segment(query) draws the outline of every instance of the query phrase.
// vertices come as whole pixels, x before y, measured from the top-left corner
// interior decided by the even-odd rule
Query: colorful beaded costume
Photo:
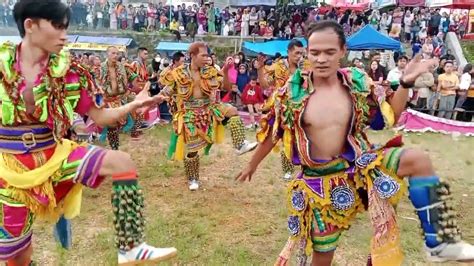
[[[167,71],[160,78],[160,83],[165,86],[162,93],[172,98],[174,107],[173,116],[173,127],[177,137],[170,145],[174,147],[175,159],[182,160],[186,152],[194,152],[199,151],[205,148],[209,149],[214,142],[218,143],[222,142],[224,135],[224,129],[221,122],[224,120],[227,107],[214,101],[216,92],[222,87],[222,79],[215,68],[206,67],[201,70],[201,83],[199,87],[206,96],[206,98],[200,99],[193,99],[193,92],[194,82],[191,76],[190,65],[186,65]]]
[[[270,111],[261,121],[261,129],[257,135],[259,142],[271,137],[275,143],[282,139],[285,154],[295,165],[301,165],[301,173],[288,185],[288,202],[290,213],[288,220],[288,228],[291,234],[289,242],[280,256],[279,263],[285,263],[288,258],[289,251],[297,247],[301,248],[300,258],[303,262],[312,251],[325,252],[334,250],[337,246],[341,232],[349,227],[358,212],[363,211],[368,198],[368,208],[375,231],[371,256],[396,261],[401,260],[402,256],[399,247],[398,229],[395,220],[394,210],[391,204],[395,204],[406,189],[403,180],[396,176],[398,160],[402,150],[397,147],[401,145],[401,140],[396,138],[383,146],[375,146],[370,143],[364,131],[367,126],[377,130],[392,126],[394,122],[393,111],[386,101],[378,102],[376,112],[370,112],[366,99],[371,96],[370,79],[356,69],[343,69],[337,74],[351,95],[353,106],[353,114],[350,132],[347,137],[346,151],[338,157],[329,161],[316,160],[310,156],[308,139],[303,128],[303,115],[309,98],[315,90],[310,81],[306,82],[298,69],[285,86],[275,91]],[[377,231],[382,225],[386,226],[385,230]],[[383,217],[377,214],[382,210],[385,215]]]
[[[199,180],[199,157],[196,153],[204,149],[207,155],[213,143],[222,143],[224,136],[224,122],[229,111],[233,106],[226,104],[218,103],[216,95],[222,87],[223,79],[214,67],[205,67],[200,69],[200,83],[196,84],[192,77],[190,64],[187,64],[167,71],[161,74],[159,82],[166,87],[159,93],[168,97],[172,105],[174,135],[172,135],[169,152],[169,156],[174,154],[174,158],[178,160],[184,160],[185,172],[190,182]],[[228,123],[230,128],[234,148],[238,150],[245,146],[246,142],[243,122],[238,116],[234,116],[228,119]],[[198,87],[206,97],[197,99],[193,97],[193,90]]]
[[[0,224],[0,260],[8,260],[15,257],[31,245],[32,232],[31,227],[36,218],[56,222],[62,214],[68,219],[79,215],[83,186],[95,188],[101,184],[105,177],[98,175],[107,150],[84,143],[79,144],[63,138],[74,122],[75,113],[83,116],[92,108],[101,108],[103,104],[102,91],[97,87],[90,73],[77,63],[71,60],[68,52],[63,50],[59,54],[50,56],[48,63],[32,88],[34,102],[29,106],[23,92],[26,92],[26,82],[22,79],[20,60],[21,44],[17,46],[10,43],[0,45],[0,108]],[[115,207],[117,236],[117,249],[126,250],[141,244],[143,235],[142,199],[141,192],[137,184],[136,173],[114,178],[113,203]],[[135,221],[131,228],[128,224],[130,220]]]
[[[100,85],[104,92],[104,101],[107,108],[116,108],[133,101],[134,97],[129,90],[129,84],[137,78],[137,75],[129,72],[127,68],[122,64],[118,62],[115,65],[115,72],[117,81],[116,90],[113,90],[112,86],[112,82],[109,71],[109,64],[107,60],[101,64],[99,76],[96,82]],[[101,139],[103,142],[106,137],[112,150],[118,150],[120,145],[119,136],[120,131],[126,132],[131,131],[131,135],[136,135],[137,126],[135,126],[136,115],[128,115],[124,121],[120,121],[119,126],[111,128],[107,127],[103,129]]]

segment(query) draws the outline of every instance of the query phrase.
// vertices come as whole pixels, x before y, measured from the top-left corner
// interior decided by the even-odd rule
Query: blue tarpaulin
[[[89,36],[78,36],[75,42],[78,43],[87,43],[104,44],[109,45],[126,46],[130,46],[134,43],[133,39],[129,38],[106,37]]]
[[[379,32],[369,25],[366,26],[348,38],[347,43],[348,49],[356,51],[357,50],[401,50],[401,43],[398,41],[390,37]]]
[[[262,42],[258,43],[248,42],[244,42],[243,45],[244,52],[248,55],[252,56],[256,56],[260,53],[262,53],[268,56],[272,56],[273,57],[278,52],[283,56],[287,56],[287,47],[290,42],[290,40],[272,40],[274,41]],[[301,38],[300,41],[302,41],[305,48],[307,44],[305,40]]]
[[[68,43],[75,43],[77,39],[79,36],[77,35],[69,35],[67,36],[68,40]]]
[[[156,50],[160,52],[168,52],[183,51],[187,51],[190,45],[190,43],[174,42],[161,42],[156,46],[155,50]]]
[[[401,46],[400,42],[385,35],[379,32],[369,25],[367,25],[356,33],[349,37],[347,41],[348,50],[372,50],[370,49],[379,50],[400,50]],[[260,52],[268,56],[274,56],[278,52],[283,56],[287,56],[287,47],[290,41],[291,40],[273,40],[275,41],[261,42],[257,43],[251,42],[244,42],[243,47],[245,53],[250,56],[257,56]],[[307,46],[307,41],[301,38],[300,39],[305,47]]]

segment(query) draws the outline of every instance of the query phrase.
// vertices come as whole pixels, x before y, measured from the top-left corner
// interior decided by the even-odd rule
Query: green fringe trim
[[[172,131],[170,139],[170,145],[168,150],[167,157],[168,159],[172,159],[176,151],[177,146],[178,136],[174,131]]]

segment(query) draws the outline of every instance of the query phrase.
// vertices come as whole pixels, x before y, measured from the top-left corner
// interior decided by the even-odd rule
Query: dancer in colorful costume
[[[294,74],[303,58],[304,52],[304,47],[301,41],[294,39],[293,38],[288,45],[287,49],[288,57],[287,59],[279,58],[268,68],[264,67],[264,61],[265,57],[260,56],[258,62],[258,79],[261,87],[265,89],[270,87],[277,88],[283,87],[289,79],[290,75]],[[282,169],[284,174],[283,179],[288,181],[293,179],[294,167],[290,160],[281,149],[280,154]],[[269,109],[273,102],[272,98],[269,98],[263,109],[264,111]]]
[[[423,151],[412,149],[403,149],[400,136],[383,145],[371,145],[365,133],[367,127],[378,130],[392,126],[405,108],[408,97],[408,90],[419,75],[428,71],[430,66],[438,63],[434,60],[421,61],[417,56],[407,67],[405,74],[400,80],[401,85],[389,100],[377,97],[376,109],[370,110],[367,98],[374,98],[371,79],[357,68],[339,69],[339,62],[345,55],[346,49],[344,32],[340,25],[333,21],[321,21],[308,28],[308,59],[311,65],[311,71],[305,75],[298,69],[285,86],[276,90],[272,109],[261,122],[262,129],[258,133],[259,144],[250,163],[236,178],[241,181],[250,180],[258,165],[280,139],[284,142],[285,152],[295,165],[301,165],[301,173],[288,185],[288,207],[290,211],[288,226],[291,236],[275,265],[287,265],[290,255],[295,248],[299,250],[299,263],[304,264],[308,256],[312,254],[312,265],[330,265],[342,232],[350,227],[356,215],[367,207],[374,231],[371,246],[372,265],[401,265],[403,258],[394,207],[407,189],[403,177],[408,177],[410,199],[417,211],[424,232],[426,249],[429,259],[433,261],[465,261],[474,259],[474,247],[461,239],[452,207],[446,200],[450,195],[449,186],[435,175],[430,158]]]
[[[104,94],[104,99],[107,108],[117,108],[132,101],[135,96],[131,95],[129,88],[137,85],[132,83],[136,80],[137,75],[133,73],[129,74],[125,66],[117,60],[119,50],[115,47],[112,46],[107,49],[107,60],[102,63],[99,76],[97,82],[103,90]],[[118,150],[120,145],[119,137],[120,131],[127,132],[131,130],[131,134],[132,138],[138,135],[134,120],[138,116],[134,115],[128,115],[124,120],[119,122],[117,126],[113,127],[105,127],[103,130],[102,135],[107,137],[111,150]]]
[[[239,155],[243,154],[252,150],[256,147],[257,143],[250,143],[245,138],[245,132],[243,123],[239,116],[236,108],[230,105],[216,102],[216,93],[223,88],[228,88],[227,74],[221,77],[215,68],[208,66],[209,59],[208,48],[206,44],[201,42],[192,43],[188,51],[192,62],[176,68],[160,78],[160,83],[166,85],[159,94],[175,100],[176,108],[173,112],[173,125],[176,136],[171,145],[175,151],[175,159],[184,161],[185,172],[189,182],[189,190],[195,190],[199,189],[199,151],[204,149],[207,154],[212,144],[222,142],[224,135],[224,125],[228,120],[234,147]],[[223,73],[227,73],[228,63],[225,64]]]
[[[149,77],[148,70],[146,65],[146,61],[148,57],[148,49],[144,47],[138,47],[138,54],[137,59],[130,64],[130,71],[132,75],[136,76],[135,86],[132,87],[132,95],[138,94],[144,88],[146,83],[149,82]],[[131,133],[131,138],[137,140],[142,134],[141,129],[148,126],[145,120],[145,116],[142,114],[137,114],[133,116],[135,117],[134,122],[133,129]]]
[[[66,31],[71,17],[71,10],[59,0],[19,0],[12,11],[23,41],[18,45],[7,43],[0,46],[0,108],[0,187],[2,219],[0,219],[0,260],[7,261],[7,265],[30,265],[32,252],[32,226],[36,218],[54,222],[63,214],[67,220],[79,215],[83,187],[97,188],[108,176],[112,177],[112,201],[119,265],[150,261],[160,261],[176,255],[176,248],[157,248],[147,245],[144,241],[143,193],[137,182],[136,167],[128,154],[117,151],[112,151],[86,144],[79,144],[64,138],[73,123],[74,111],[81,115],[88,114],[99,126],[112,125],[132,112],[158,102],[160,97],[151,98],[141,93],[135,101],[117,108],[102,109],[102,92],[95,84],[89,72],[71,58],[68,52],[62,49],[67,41]]]

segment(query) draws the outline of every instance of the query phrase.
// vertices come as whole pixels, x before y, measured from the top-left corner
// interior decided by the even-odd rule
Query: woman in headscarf
[[[247,69],[247,65],[243,63],[242,62],[239,66],[238,71],[236,82],[239,92],[242,93],[245,87],[248,83],[250,79],[249,76],[248,70]]]
[[[380,20],[380,27],[379,31],[384,34],[387,35],[388,35],[388,30],[390,25],[388,24],[390,23],[389,19],[387,15],[387,13],[383,13]]]

